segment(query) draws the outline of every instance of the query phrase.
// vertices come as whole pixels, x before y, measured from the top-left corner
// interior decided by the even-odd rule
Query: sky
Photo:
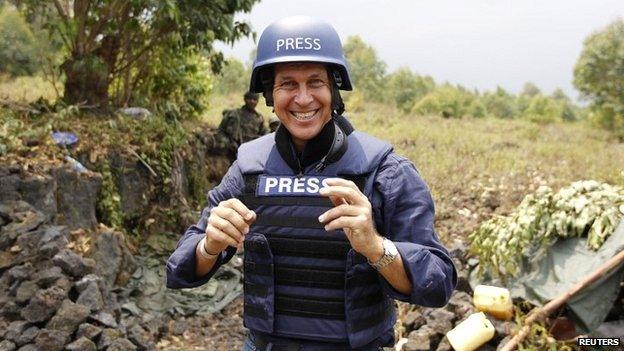
[[[570,97],[579,98],[572,84],[574,66],[581,52],[584,38],[624,15],[624,0],[439,0],[435,1],[411,0],[295,0],[286,1],[264,0],[254,6],[250,13],[236,15],[238,20],[244,20],[250,23],[259,36],[263,29],[277,19],[292,15],[308,15],[326,20],[335,27],[343,42],[351,35],[358,35],[367,43],[375,48],[380,59],[386,63],[388,73],[402,66],[423,75],[430,75],[438,82],[448,82],[481,90],[493,90],[498,86],[515,93],[520,91],[525,82],[533,82],[546,94],[560,86]],[[232,45],[217,45],[228,56],[233,56],[244,62],[250,61],[250,52],[256,45],[252,39],[246,39]]]

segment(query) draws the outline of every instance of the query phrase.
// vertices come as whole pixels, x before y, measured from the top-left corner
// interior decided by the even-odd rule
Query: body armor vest
[[[257,218],[244,240],[244,325],[251,330],[281,337],[348,343],[353,349],[368,344],[393,327],[396,318],[392,300],[383,294],[379,275],[367,262],[365,258],[352,250],[343,230],[327,232],[317,218],[333,206],[329,199],[318,194],[326,178],[339,177],[354,181],[372,203],[373,183],[379,164],[392,150],[388,144],[365,134],[355,131],[347,137],[347,149],[340,159],[328,165],[320,172],[312,165],[297,175],[284,161],[277,150],[272,133],[241,146],[237,162],[245,180],[245,189],[240,198],[245,205],[257,213]]]

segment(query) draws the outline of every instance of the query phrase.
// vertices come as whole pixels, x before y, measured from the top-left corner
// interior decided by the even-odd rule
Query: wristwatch
[[[382,257],[376,262],[367,261],[375,269],[379,270],[384,267],[393,262],[398,255],[398,251],[394,243],[388,239],[384,237],[382,244],[384,249],[384,253]]]

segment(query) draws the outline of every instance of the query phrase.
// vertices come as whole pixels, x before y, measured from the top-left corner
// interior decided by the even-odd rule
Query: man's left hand
[[[383,252],[382,238],[376,230],[373,221],[372,208],[371,204],[367,197],[360,191],[354,182],[339,178],[326,179],[327,186],[320,189],[320,194],[327,197],[331,200],[335,207],[325,212],[319,217],[319,221],[325,224],[325,230],[329,231],[334,230],[343,229],[353,249],[368,258],[370,261],[375,262],[383,256]]]

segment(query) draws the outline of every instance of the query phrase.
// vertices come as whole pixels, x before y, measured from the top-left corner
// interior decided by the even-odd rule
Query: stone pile
[[[54,225],[49,222],[50,217],[35,209],[26,202],[17,200],[0,202],[0,351],[25,350],[55,351],[60,350],[109,350],[145,350],[154,349],[152,338],[153,332],[147,322],[133,319],[123,320],[117,297],[113,290],[114,284],[134,270],[132,257],[117,233],[111,232],[96,233],[89,257],[84,257],[67,248],[70,238],[68,227]]]
[[[411,306],[403,321],[407,342],[402,345],[401,351],[449,351],[453,349],[444,335],[473,313],[477,312],[472,302],[472,290],[467,280],[468,272],[468,264],[466,260],[466,246],[459,240],[451,245],[449,249],[457,269],[459,278],[457,288],[454,292],[448,304],[442,308],[430,308],[415,306]],[[493,324],[496,330],[495,337],[478,349],[482,351],[496,350],[498,345],[512,332],[515,324],[511,322],[500,321],[491,317],[487,317]]]

